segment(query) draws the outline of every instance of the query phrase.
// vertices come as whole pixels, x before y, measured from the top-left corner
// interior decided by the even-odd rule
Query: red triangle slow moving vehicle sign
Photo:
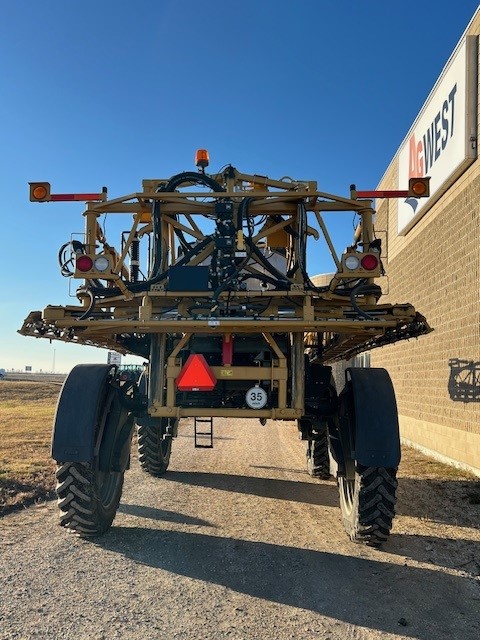
[[[179,375],[176,380],[177,387],[179,391],[213,391],[217,381],[216,378],[203,355],[199,354],[191,354],[188,358]]]

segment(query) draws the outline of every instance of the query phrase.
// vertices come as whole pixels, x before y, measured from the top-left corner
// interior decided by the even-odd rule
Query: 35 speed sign
[[[256,386],[251,388],[247,391],[245,399],[247,404],[249,408],[256,409],[262,409],[266,405],[268,397],[266,392],[262,387]]]

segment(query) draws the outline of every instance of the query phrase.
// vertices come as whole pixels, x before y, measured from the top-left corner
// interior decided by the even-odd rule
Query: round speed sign
[[[251,388],[247,391],[245,399],[247,404],[249,408],[256,409],[262,409],[266,405],[268,397],[266,392],[262,387],[256,386]]]

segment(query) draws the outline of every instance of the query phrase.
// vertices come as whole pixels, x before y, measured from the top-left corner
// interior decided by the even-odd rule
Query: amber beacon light
[[[209,164],[209,154],[207,150],[205,149],[199,149],[196,151],[195,158],[195,164],[199,169],[204,170]]]
[[[428,177],[424,177],[420,178],[409,178],[408,195],[410,197],[417,197],[415,198],[428,197],[430,194],[430,184],[429,186],[430,178]]]
[[[29,183],[30,189],[30,201],[35,202],[41,202],[50,201],[51,197],[51,191],[50,183],[46,182],[33,182]]]

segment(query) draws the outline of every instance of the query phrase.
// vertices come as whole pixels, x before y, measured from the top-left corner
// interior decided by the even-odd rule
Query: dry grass
[[[418,478],[422,479],[445,480],[465,480],[478,481],[478,478],[468,471],[451,466],[426,456],[417,450],[404,445],[402,448],[402,459],[399,469],[399,477],[408,477],[412,479]]]
[[[56,402],[60,388],[58,384],[51,383],[19,382],[4,380],[0,384],[0,423],[2,427],[2,436],[0,440],[0,514],[7,512],[38,500],[49,498],[53,495],[54,481],[54,464],[50,457],[51,428]]]

